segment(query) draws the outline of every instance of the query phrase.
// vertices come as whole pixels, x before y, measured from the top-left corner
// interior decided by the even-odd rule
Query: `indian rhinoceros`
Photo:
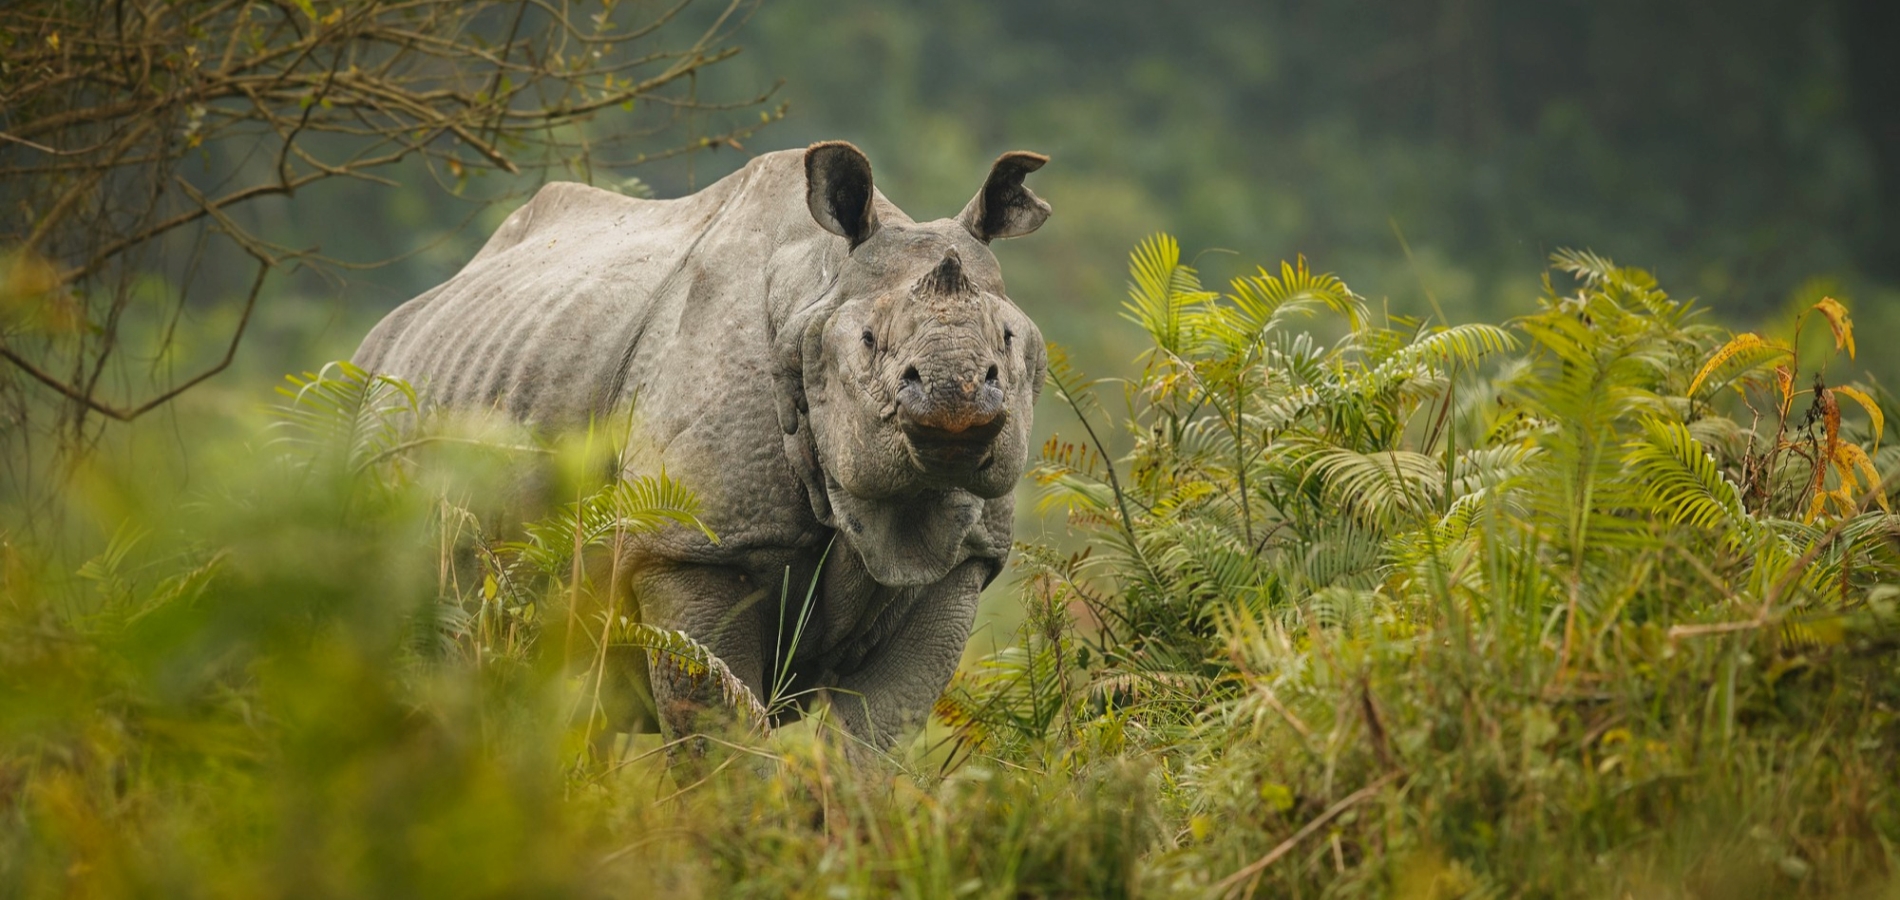
[[[850,734],[882,749],[923,719],[953,673],[973,626],[978,594],[1000,571],[1011,548],[1014,489],[1025,467],[1033,404],[1045,378],[1046,350],[1037,326],[1008,299],[990,241],[1032,233],[1051,208],[1022,184],[1047,158],[1022,151],[1000,156],[975,196],[955,218],[916,223],[874,188],[869,160],[848,142],[760,155],[735,173],[688,197],[647,201],[573,183],[551,183],[511,216],[458,275],[393,311],[370,332],[353,358],[357,366],[414,381],[438,405],[498,410],[547,430],[572,427],[637,410],[625,475],[664,471],[697,494],[701,518],[718,540],[684,526],[638,539],[625,561],[644,622],[685,632],[719,657],[754,694],[799,697],[780,720],[822,695]],[[690,734],[705,700],[687,680],[655,669],[649,705],[623,696],[614,714],[625,729]],[[627,654],[627,683],[644,683],[643,656]],[[814,600],[801,638],[792,642],[808,591]]]

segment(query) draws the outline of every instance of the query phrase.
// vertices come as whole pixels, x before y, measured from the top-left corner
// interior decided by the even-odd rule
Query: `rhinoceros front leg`
[[[777,609],[766,601],[774,592],[740,570],[717,566],[662,564],[645,566],[634,582],[643,620],[654,627],[682,631],[715,656],[710,665],[657,647],[645,650],[654,714],[665,740],[722,731],[736,723],[751,724],[762,715],[767,615]],[[687,749],[696,754],[704,750],[697,742]]]
[[[879,751],[886,751],[901,737],[922,724],[957,668],[973,626],[980,592],[993,564],[991,560],[972,559],[958,566],[936,584],[914,590],[903,619],[855,671],[837,678],[829,692],[833,713],[852,736]]]

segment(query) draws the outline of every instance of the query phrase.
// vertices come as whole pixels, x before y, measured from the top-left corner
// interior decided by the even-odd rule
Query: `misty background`
[[[1771,0],[1503,3],[1492,0],[1211,2],[1173,6],[1097,0],[935,0],[900,5],[856,0],[768,0],[736,33],[744,52],[701,79],[702,98],[743,97],[780,83],[769,104],[786,112],[742,147],[719,146],[652,165],[619,166],[591,159],[552,174],[668,198],[702,187],[761,153],[827,139],[853,140],[871,156],[879,188],[917,219],[953,215],[976,189],[996,153],[1031,148],[1054,158],[1030,183],[1056,210],[1042,232],[996,245],[1014,298],[1093,373],[1128,368],[1137,341],[1119,319],[1128,249],[1152,231],[1175,232],[1211,281],[1302,254],[1392,314],[1427,316],[1435,301],[1453,322],[1530,313],[1547,254],[1560,247],[1582,247],[1654,271],[1667,291],[1692,297],[1730,327],[1753,327],[1826,293],[1846,301],[1869,337],[1900,327],[1893,225],[1900,203],[1900,82],[1886,39],[1896,34],[1894,6],[1862,0],[1793,4]],[[390,266],[293,280],[269,306],[246,357],[264,370],[309,368],[347,354],[377,316],[452,274],[533,185],[486,184],[457,197],[426,175],[397,190],[358,184],[327,186],[255,214],[276,217],[285,242],[357,262],[402,257]],[[1900,372],[1869,339],[1868,370],[1890,384]],[[750,106],[685,124],[703,131],[762,112]],[[484,211],[469,197],[508,197]],[[617,121],[607,116],[590,127],[610,135]]]

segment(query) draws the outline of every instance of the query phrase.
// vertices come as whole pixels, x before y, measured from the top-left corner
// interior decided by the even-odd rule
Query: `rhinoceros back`
[[[506,220],[478,254],[455,277],[392,311],[365,339],[352,360],[359,366],[415,382],[432,402],[458,408],[496,410],[549,428],[574,427],[611,413],[639,388],[641,362],[661,368],[680,363],[675,338],[701,318],[731,323],[715,335],[724,346],[693,347],[693,353],[750,369],[764,365],[770,326],[768,262],[824,237],[806,213],[796,152],[762,157],[701,192],[675,200],[642,200],[574,183],[550,183]]]

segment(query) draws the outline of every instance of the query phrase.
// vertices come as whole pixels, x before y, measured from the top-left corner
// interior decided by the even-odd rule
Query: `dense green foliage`
[[[1123,384],[1135,449],[1124,468],[1106,463],[1098,444],[1050,441],[1039,476],[1092,540],[1072,558],[1026,547],[1041,604],[1087,609],[1096,629],[1052,629],[965,677],[947,705],[974,751],[1108,741],[1121,753],[1138,748],[1160,768],[1163,816],[1178,832],[1152,860],[1154,883],[1177,886],[1210,873],[1247,873],[1216,885],[1286,897],[1313,890],[1400,888],[1413,895],[1832,895],[1885,880],[1896,826],[1896,640],[1894,519],[1881,510],[1897,459],[1878,449],[1885,420],[1865,389],[1826,386],[1824,368],[1787,345],[1749,335],[1729,341],[1641,273],[1584,253],[1558,254],[1555,277],[1578,282],[1505,328],[1373,322],[1344,284],[1296,265],[1235,280],[1226,295],[1205,291],[1165,238],[1136,252],[1128,313],[1154,341],[1142,378]],[[1112,427],[1079,377],[1056,366],[1050,386],[1094,429]],[[1317,310],[1344,320],[1330,345],[1290,326]],[[1326,820],[1269,867],[1245,867],[1305,823]],[[1851,321],[1830,301],[1814,311],[1851,348]],[[1063,693],[1058,703],[1003,687],[1039,677]],[[1815,377],[1807,416],[1795,412],[1797,378]],[[1842,397],[1856,397],[1865,416],[1841,418]]]
[[[291,380],[267,424],[228,421],[183,488],[149,461],[165,456],[152,436],[79,472],[65,498],[79,538],[20,528],[0,547],[0,893],[129,895],[1204,896],[1831,896],[1891,892],[1900,830],[1900,582],[1886,477],[1899,469],[1876,386],[1832,384],[1855,334],[1841,305],[1818,304],[1785,335],[1729,337],[1638,272],[1585,253],[1559,254],[1537,309],[1501,325],[1430,326],[1388,315],[1301,260],[1208,290],[1169,238],[1155,237],[1135,251],[1126,315],[1149,346],[1138,378],[1090,383],[1057,353],[1042,415],[1058,422],[1035,475],[1080,546],[1021,545],[1017,584],[1026,616],[1013,642],[966,665],[940,703],[936,724],[887,768],[855,764],[818,725],[725,736],[703,762],[668,767],[657,740],[601,741],[596,710],[608,647],[631,647],[715,679],[721,667],[683,637],[632,624],[614,607],[613,544],[632,530],[694,520],[691,495],[661,477],[600,485],[611,430],[550,444],[482,422],[437,421],[402,384],[341,367]]]

